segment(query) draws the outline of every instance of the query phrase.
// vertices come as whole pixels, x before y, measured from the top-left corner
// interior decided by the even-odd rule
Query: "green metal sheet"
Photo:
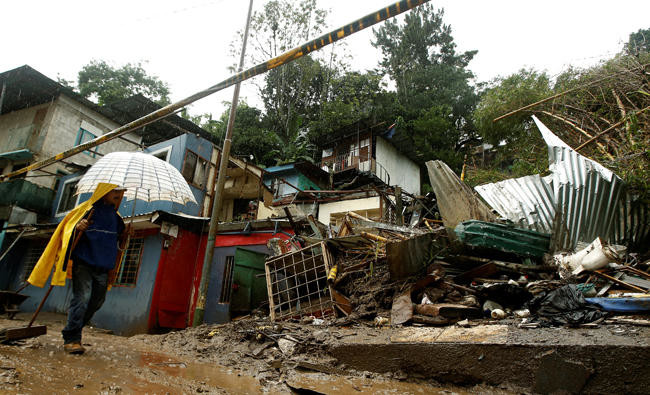
[[[550,235],[530,230],[517,228],[506,225],[475,220],[471,220],[462,222],[456,226],[455,232],[461,242],[471,246],[489,248],[512,253],[523,256],[536,257],[541,257],[549,250],[550,242]]]
[[[15,179],[0,183],[0,206],[7,206],[14,205],[42,214],[46,215],[51,212],[52,202],[54,198],[54,191],[50,189],[34,184],[24,179]]]
[[[15,151],[0,153],[0,158],[16,161],[21,160],[27,160],[32,158],[33,157],[33,153],[28,149],[20,149]]]
[[[231,313],[246,313],[257,307],[263,302],[267,301],[267,290],[265,274],[265,261],[268,255],[242,248],[237,248],[234,257],[234,262],[233,283],[236,287],[232,294],[230,307]]]

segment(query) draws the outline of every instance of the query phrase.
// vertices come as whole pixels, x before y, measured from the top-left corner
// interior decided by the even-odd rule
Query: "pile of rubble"
[[[582,325],[602,322],[610,312],[630,314],[650,311],[650,280],[648,255],[633,253],[623,246],[604,242],[621,240],[638,251],[647,252],[649,230],[647,205],[641,205],[625,193],[618,177],[600,165],[576,153],[538,122],[541,131],[549,146],[550,177],[531,176],[476,188],[486,203],[441,161],[426,163],[436,198],[417,197],[401,212],[400,221],[408,226],[375,221],[350,211],[338,226],[316,234],[301,236],[302,248],[285,249],[266,261],[266,273],[270,316],[273,321],[298,321],[345,325],[358,324],[372,326],[473,324],[479,320],[514,319],[521,328],[554,325]]]

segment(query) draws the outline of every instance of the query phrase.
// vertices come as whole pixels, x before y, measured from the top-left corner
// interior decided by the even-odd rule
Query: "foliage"
[[[311,120],[308,126],[310,139],[313,141],[332,132],[366,119],[370,119],[373,124],[384,121],[392,123],[395,118],[395,111],[390,107],[394,102],[394,96],[386,91],[380,75],[374,72],[361,73],[357,72],[350,72],[342,74],[334,74],[329,81],[327,91],[315,115]]]
[[[169,104],[169,88],[167,84],[154,76],[150,76],[144,69],[141,63],[128,63],[119,68],[114,68],[105,61],[101,60],[93,60],[78,72],[78,89],[80,94],[87,98],[95,96],[99,105],[106,105],[127,98],[136,94],[141,94],[161,105]]]
[[[638,55],[643,52],[647,53],[650,52],[650,28],[646,29],[640,29],[636,32],[629,35],[629,39],[624,48],[627,53],[631,55]]]
[[[467,67],[477,51],[457,53],[450,26],[443,23],[444,10],[436,10],[430,5],[426,4],[417,8],[405,15],[403,24],[393,20],[386,21],[379,29],[373,29],[375,37],[373,45],[381,50],[380,71],[389,77],[396,85],[396,97],[399,107],[397,111],[402,116],[398,134],[402,137],[410,140],[418,160],[443,159],[449,162],[450,166],[459,170],[462,154],[456,149],[461,139],[474,134],[471,115],[478,98],[472,85],[473,74]]]
[[[233,135],[231,149],[231,155],[242,157],[264,167],[276,164],[275,152],[281,145],[277,137],[271,132],[265,128],[262,119],[262,113],[260,109],[250,106],[247,103],[239,101],[237,108],[235,120],[233,127]],[[197,116],[190,116],[189,119],[198,124],[203,128],[214,135],[219,141],[223,141],[226,131],[230,109],[229,106],[222,114],[219,120],[214,120],[210,114],[205,114]]]
[[[497,147],[494,159],[481,167],[517,173],[528,170],[530,174],[540,172],[546,153],[546,147],[539,137],[537,129],[531,126],[530,116],[535,115],[556,134],[571,147],[577,148],[586,144],[579,152],[609,168],[629,183],[633,191],[646,195],[650,189],[650,109],[650,81],[648,77],[650,54],[644,52],[635,57],[622,53],[609,60],[585,70],[570,69],[558,76],[553,85],[546,74],[531,70],[523,70],[509,77],[497,80],[483,95],[474,115],[480,135],[490,142],[505,142],[503,146]],[[554,99],[540,104],[493,124],[493,118],[553,95],[560,95]],[[514,169],[504,158],[516,158],[529,164]]]
[[[497,78],[491,83],[489,88],[484,91],[474,113],[474,119],[477,129],[484,141],[496,145],[502,142],[513,145],[527,144],[532,141],[539,142],[539,133],[534,126],[531,117],[531,111],[524,111],[500,121],[492,121],[499,116],[540,100],[550,95],[552,91],[550,79],[546,73],[528,69],[523,69],[505,78]]]
[[[257,86],[264,106],[262,118],[265,130],[272,132],[276,138],[271,150],[278,161],[291,161],[307,156],[313,151],[306,139],[307,125],[317,117],[322,99],[325,94],[330,76],[330,69],[315,57],[307,56],[271,70],[264,75],[263,83]],[[252,44],[246,54],[249,63],[257,64],[279,55],[322,32],[328,12],[317,7],[316,0],[291,1],[287,0],[273,0],[266,3],[263,9],[252,16],[248,42]],[[239,55],[242,36],[240,31],[239,38],[231,44],[231,55]]]
[[[280,139],[285,145],[296,139],[301,130],[318,111],[325,77],[322,65],[317,61],[309,57],[305,57],[268,72],[266,76],[266,82],[260,92],[265,110],[265,123]]]

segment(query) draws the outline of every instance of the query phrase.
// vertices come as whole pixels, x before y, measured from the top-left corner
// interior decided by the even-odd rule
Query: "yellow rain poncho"
[[[44,286],[54,266],[54,272],[52,276],[51,284],[55,286],[65,286],[66,274],[63,267],[66,266],[66,270],[70,270],[71,266],[65,264],[66,253],[71,242],[72,236],[76,225],[86,214],[91,209],[93,204],[99,200],[110,191],[118,187],[117,185],[106,183],[99,183],[90,199],[80,204],[69,212],[57,227],[53,234],[44,251],[34,268],[27,281],[32,285],[40,287]]]

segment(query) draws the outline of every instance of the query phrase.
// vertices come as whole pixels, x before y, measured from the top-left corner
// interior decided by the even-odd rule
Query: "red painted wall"
[[[180,228],[178,238],[168,237],[169,248],[162,248],[154,288],[149,318],[149,330],[156,327],[177,328],[186,328],[193,320],[193,315],[197,300],[207,242],[207,234],[201,235]],[[289,240],[290,236],[280,233],[274,235],[272,229],[267,233],[252,233],[248,235],[217,235],[215,242],[215,247],[223,247],[261,245],[265,245],[269,239],[278,237],[283,240]],[[294,233],[285,229],[286,233]]]
[[[231,235],[216,235],[215,247],[228,247],[235,246],[258,245],[266,245],[267,241],[273,238],[279,238],[283,240],[289,240],[290,237],[282,233],[277,233],[274,235],[272,229],[267,233],[253,233],[246,235],[241,234]],[[293,234],[291,230],[284,230],[285,232]]]

